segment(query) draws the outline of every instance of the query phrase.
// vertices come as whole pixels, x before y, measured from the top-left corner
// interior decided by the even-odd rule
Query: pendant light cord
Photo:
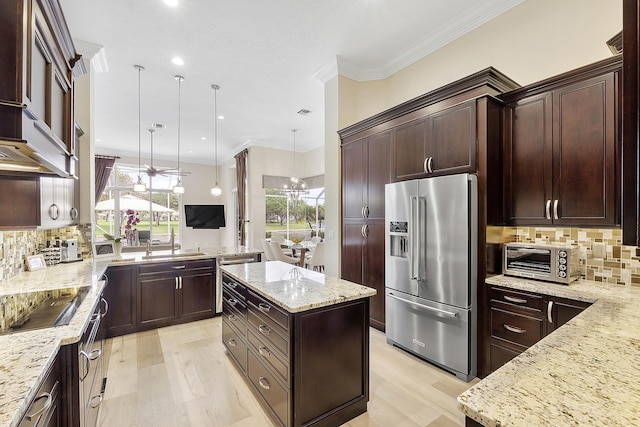
[[[178,142],[177,146],[178,150],[177,157],[177,162],[178,182],[181,182],[181,178],[179,174],[180,172],[180,151],[181,129],[181,83],[184,77],[180,76],[175,76],[178,81]]]
[[[215,153],[215,166],[216,176],[215,185],[218,186],[218,124],[217,101],[217,91],[221,88],[217,85],[213,85],[214,91],[214,113],[215,117],[214,124],[214,131]]]

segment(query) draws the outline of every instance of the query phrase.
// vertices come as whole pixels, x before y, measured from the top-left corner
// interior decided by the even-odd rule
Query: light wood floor
[[[275,426],[254,396],[249,386],[233,365],[221,342],[221,316],[212,319],[119,337],[107,340],[106,349],[110,359],[106,360],[108,381],[98,425],[102,427],[147,426],[161,427],[192,426],[227,426],[242,427]],[[366,426],[385,427],[426,426],[435,427],[464,426],[464,418],[456,407],[456,396],[478,381],[467,384],[450,374],[387,344],[383,333],[371,328],[370,383],[370,398],[368,412],[350,421],[346,426],[361,427]]]

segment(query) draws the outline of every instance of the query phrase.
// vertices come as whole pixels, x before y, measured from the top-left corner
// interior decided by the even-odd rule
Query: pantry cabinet
[[[508,224],[515,225],[613,226],[620,223],[620,184],[619,153],[618,93],[621,58],[615,57],[503,95],[506,104],[504,121],[505,161],[505,208]]]
[[[108,304],[109,308],[105,320],[103,321],[105,334],[106,338],[132,333],[137,331],[137,299],[136,284],[137,268],[133,265],[128,265],[124,266],[112,266],[108,268],[105,274],[107,278],[107,283],[104,290],[103,295]]]

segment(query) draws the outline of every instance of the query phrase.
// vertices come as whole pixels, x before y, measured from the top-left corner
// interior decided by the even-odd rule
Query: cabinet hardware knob
[[[267,379],[263,377],[260,377],[259,380],[259,385],[264,389],[268,390],[270,389],[270,385]]]
[[[527,330],[516,327],[510,325],[504,324],[504,328],[511,332],[517,333],[520,334],[526,333],[526,331]]]
[[[233,322],[236,322],[238,320],[236,316],[232,314],[230,315],[229,316],[229,320]]]
[[[237,304],[237,300],[232,298],[230,298],[229,300],[228,298],[228,303],[233,306],[235,306]]]
[[[268,335],[271,331],[271,329],[265,325],[260,324],[258,327],[259,332],[260,332],[265,335]]]

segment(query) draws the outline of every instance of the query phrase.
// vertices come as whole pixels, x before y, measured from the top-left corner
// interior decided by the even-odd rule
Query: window
[[[270,238],[275,234],[280,234],[290,240],[294,235],[308,241],[311,237],[318,236],[324,238],[324,214],[325,196],[324,187],[311,189],[308,193],[296,200],[289,200],[282,190],[278,188],[266,188],[265,203],[266,203],[265,234],[266,238]]]
[[[170,239],[171,230],[173,227],[176,244],[179,240],[181,201],[179,195],[173,193],[172,188],[178,178],[172,175],[166,176],[145,177],[148,185],[146,192],[132,192],[132,184],[137,181],[138,171],[137,166],[115,163],[107,185],[96,206],[96,238],[103,238],[121,236],[125,239],[125,229],[128,219],[132,217],[140,220],[132,228],[131,239],[128,239],[128,244],[139,245],[144,245],[149,238],[153,244],[167,243]],[[128,210],[134,212],[127,215]]]

